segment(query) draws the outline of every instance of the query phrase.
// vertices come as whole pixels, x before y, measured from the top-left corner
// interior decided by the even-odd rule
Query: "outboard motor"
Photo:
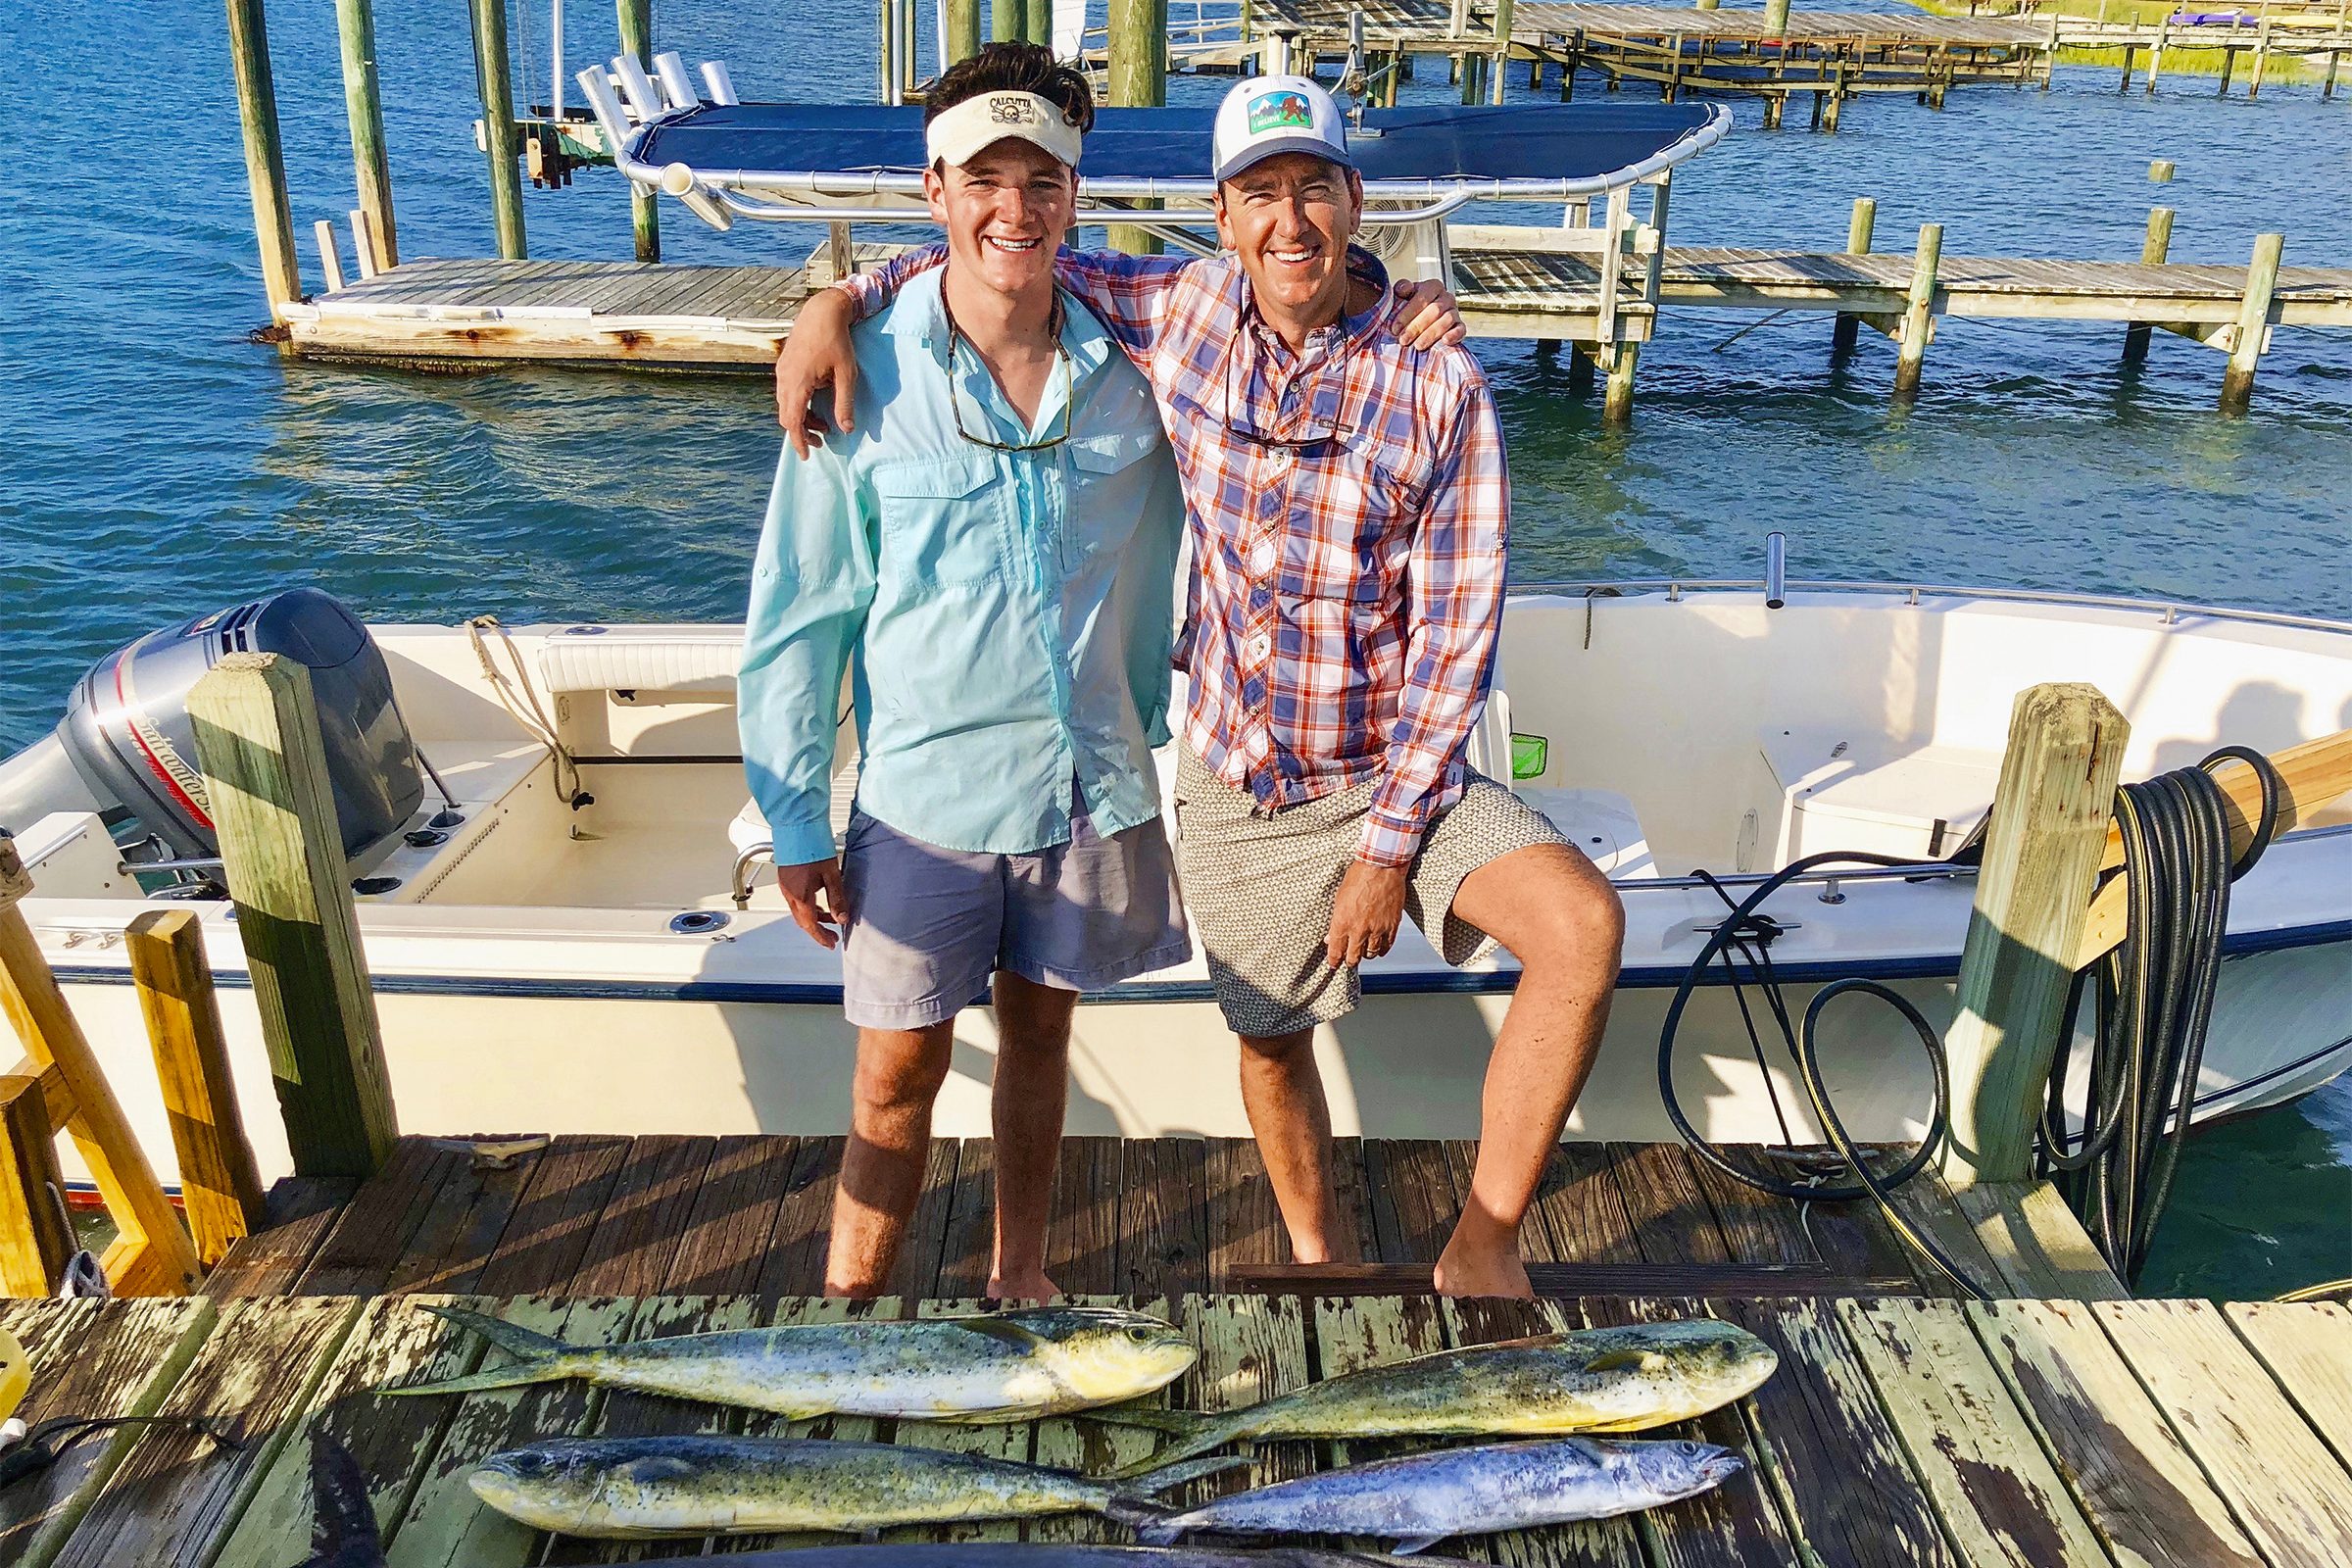
[[[184,699],[189,689],[222,657],[239,652],[271,653],[300,662],[310,672],[330,783],[347,860],[360,862],[405,828],[424,797],[418,756],[397,708],[387,664],[363,623],[335,599],[316,589],[298,587],[152,633],[103,659],[77,683],[57,733],[81,779],[104,801],[120,804],[181,858],[199,859],[220,855]]]

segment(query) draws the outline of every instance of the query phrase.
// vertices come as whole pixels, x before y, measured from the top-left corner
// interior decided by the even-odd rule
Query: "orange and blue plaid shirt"
[[[1398,339],[1399,309],[1377,260],[1351,250],[1350,270],[1381,289],[1376,306],[1318,331],[1295,354],[1255,312],[1245,273],[1234,262],[1064,251],[1056,264],[1061,284],[1093,307],[1146,374],[1161,406],[1187,501],[1194,571],[1175,662],[1191,678],[1184,736],[1212,773],[1275,809],[1378,778],[1357,857],[1385,866],[1409,865],[1433,817],[1461,794],[1465,746],[1490,691],[1505,578],[1508,486],[1496,407],[1477,359],[1460,346],[1416,352]],[[946,253],[934,245],[840,284],[868,315]]]

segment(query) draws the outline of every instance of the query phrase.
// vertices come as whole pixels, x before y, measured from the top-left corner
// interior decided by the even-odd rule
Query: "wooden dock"
[[[1278,1236],[1251,1145],[1230,1141],[1079,1139],[1065,1152],[1050,1265],[1066,1288],[1169,1313],[1200,1345],[1200,1363],[1169,1392],[1181,1408],[1223,1409],[1387,1358],[1536,1332],[1704,1312],[1742,1324],[1781,1350],[1776,1376],[1740,1404],[1662,1433],[1733,1446],[1750,1466],[1713,1494],[1632,1519],[1449,1543],[1464,1557],[1532,1565],[1875,1564],[2098,1568],[2143,1563],[2295,1568],[2352,1561],[2352,1315],[2340,1306],[2056,1299],[1969,1304],[1907,1295],[1837,1298],[1653,1289],[1514,1303],[1401,1296],[1228,1294],[1215,1288]],[[549,1540],[485,1511],[465,1484],[466,1467],[500,1447],[551,1435],[782,1430],[746,1412],[563,1384],[419,1399],[387,1397],[378,1388],[465,1373],[483,1363],[483,1344],[420,1308],[453,1301],[578,1342],[662,1336],[725,1327],[964,1309],[984,1259],[990,1161],[985,1141],[936,1145],[905,1295],[862,1306],[806,1297],[840,1140],[564,1137],[502,1162],[460,1141],[404,1140],[390,1165],[363,1188],[288,1184],[305,1212],[238,1247],[203,1297],[174,1300],[0,1303],[39,1368],[27,1416],[220,1412],[237,1418],[243,1446],[226,1450],[183,1427],[121,1428],[75,1446],[54,1471],[0,1492],[0,1559],[25,1568],[287,1567],[309,1551],[308,1430],[321,1422],[352,1448],[374,1485],[392,1564],[478,1568],[631,1559],[642,1544]],[[1564,1146],[1530,1244],[1704,1270],[1745,1256],[1836,1255],[1860,1270],[1894,1266],[1851,1211],[1817,1204],[1809,1215],[1711,1184],[1676,1147]],[[1425,1260],[1458,1202],[1467,1146],[1370,1140],[1346,1146],[1349,1212],[1375,1255]],[[974,1428],[835,1419],[791,1430],[961,1448],[1101,1472],[1149,1451],[1151,1433],[1068,1422]],[[1259,1450],[1252,1480],[1265,1481],[1365,1457],[1384,1446],[1284,1444]],[[1027,1525],[1029,1540],[1102,1540],[1116,1528],[1077,1516]],[[953,1540],[1019,1536],[1009,1525],[959,1529]]]
[[[2153,24],[2016,10],[2006,15],[1940,16],[1918,10],[1866,11],[1734,9],[1491,0],[1251,0],[1247,29],[1236,20],[1231,40],[1204,31],[1172,44],[1171,63],[1199,71],[1246,70],[1267,35],[1282,39],[1296,69],[1348,58],[1361,18],[1362,66],[1375,93],[1393,102],[1389,84],[1418,57],[1447,59],[1467,101],[1502,102],[1501,73],[1514,63],[1528,67],[1530,90],[1542,90],[1547,71],[1556,72],[1561,98],[1572,97],[1579,73],[1594,75],[1612,93],[1630,81],[1655,85],[1669,101],[1687,90],[1763,95],[1768,128],[1780,124],[1789,95],[1812,93],[1814,127],[1836,130],[1841,102],[1859,94],[1907,92],[1939,109],[1952,86],[2045,84],[2062,52],[2123,50],[2126,87],[2143,51],[2151,92],[2166,52],[2218,51],[2225,55],[2224,93],[2237,54],[2254,57],[2248,93],[2257,92],[2273,56],[2323,65],[2325,95],[2332,96],[2340,62],[2352,49],[2352,24],[2342,8],[2255,6],[2226,24],[2221,11],[2192,24],[2182,12]]]
[[[467,259],[413,262],[284,308],[286,344],[303,358],[443,368],[533,364],[760,372],[769,367],[807,292],[830,279],[821,260],[807,268],[697,268],[619,262],[518,262]],[[1610,310],[1604,312],[1600,255],[1588,238],[1574,251],[1542,248],[1578,243],[1579,231],[1452,225],[1454,287],[1473,334],[1608,347],[1652,339],[1660,312],[1722,309],[1826,313],[1872,323],[1900,344],[1915,272],[1912,255],[1679,246],[1624,259]],[[2253,275],[2230,266],[1940,256],[1924,309],[1930,342],[1936,317],[2158,325],[2225,352],[2234,349]],[[2295,328],[2352,328],[2352,268],[2281,268],[2262,309],[2268,324]],[[858,245],[861,265],[893,248]]]

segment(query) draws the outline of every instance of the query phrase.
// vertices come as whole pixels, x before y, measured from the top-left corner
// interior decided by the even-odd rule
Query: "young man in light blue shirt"
[[[1055,289],[1054,253],[1075,215],[1075,165],[1093,108],[1085,79],[1034,46],[995,46],[943,75],[926,109],[928,205],[947,232],[952,260],[857,332],[861,380],[856,429],[780,464],[756,564],[739,696],[747,775],[771,828],[780,887],[804,931],[843,953],[845,1011],[860,1031],[852,1126],[836,1200],[826,1276],[829,1295],[880,1294],[920,1190],[933,1102],[949,1071],[954,1016],[992,982],[1000,1041],[995,1079],[997,1242],[988,1294],[1034,1299],[1054,1294],[1043,1249],[1064,1107],[1070,1016],[1078,995],[1188,956],[1150,749],[1164,738],[1182,497],[1153,401],[1142,377],[1088,311]],[[856,810],[838,863],[828,822],[828,785],[846,670],[862,751]]]

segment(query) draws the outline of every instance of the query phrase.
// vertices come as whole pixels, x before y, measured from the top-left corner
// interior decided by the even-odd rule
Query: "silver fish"
[[[1342,1468],[1218,1497],[1200,1506],[1140,1525],[1137,1536],[1146,1544],[1167,1544],[1194,1530],[1227,1534],[1331,1534],[1394,1539],[1397,1554],[1414,1553],[1448,1536],[1516,1530],[1634,1512],[1705,1492],[1743,1468],[1740,1456],[1717,1446],[1688,1441],[1601,1441],[1572,1438],[1438,1450]]]
[[[1373,1568],[1406,1561],[1387,1554],[1331,1551],[1302,1547],[1276,1547],[1252,1549],[1191,1546],[1163,1547],[1079,1544],[967,1542],[963,1543],[898,1543],[808,1547],[668,1559],[669,1568]],[[1411,1568],[1473,1568],[1457,1559],[1421,1556],[1411,1559]]]
[[[1538,1436],[1637,1431],[1697,1416],[1753,1392],[1778,1366],[1773,1348],[1741,1328],[1709,1317],[1555,1334],[1438,1352],[1348,1373],[1218,1417],[1146,1408],[1119,1412],[1116,1419],[1174,1433],[1180,1442],[1117,1474],[1130,1476],[1238,1441],[1409,1436]]]
[[[861,1442],[712,1436],[551,1440],[492,1455],[469,1472],[468,1485],[489,1506],[535,1529],[602,1539],[642,1539],[771,1531],[872,1531],[894,1526],[1092,1512],[1134,1525],[1166,1512],[1149,1494],[1232,1465],[1228,1458],[1172,1466],[1141,1482],[1122,1485],[1057,1470],[957,1452]]]
[[[968,1316],[910,1320],[863,1320],[688,1335],[601,1346],[573,1346],[504,1321],[451,1308],[428,1309],[481,1335],[519,1359],[510,1364],[437,1382],[383,1390],[391,1394],[425,1395],[504,1388],[577,1377],[599,1386],[753,1408],[798,1419],[832,1413],[967,1423],[1019,1422],[1140,1397],[1169,1384],[1193,1364],[1198,1352],[1179,1329],[1148,1314],[1110,1307],[1046,1307]]]

